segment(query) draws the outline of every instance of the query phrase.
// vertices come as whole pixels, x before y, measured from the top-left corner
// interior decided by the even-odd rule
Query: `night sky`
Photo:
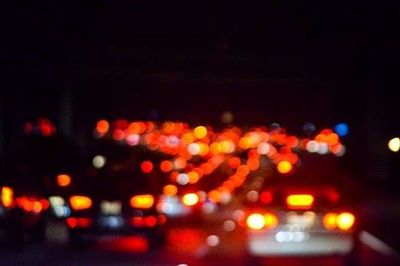
[[[382,141],[398,132],[397,113],[398,90],[390,92],[397,85],[398,75],[395,70],[398,39],[396,25],[398,5],[395,1],[357,1],[328,3],[324,1],[265,1],[262,6],[229,2],[211,6],[196,4],[175,6],[169,3],[150,3],[140,6],[134,1],[62,1],[33,1],[6,4],[0,58],[6,64],[2,95],[2,110],[6,127],[18,127],[19,122],[40,116],[49,117],[59,124],[63,119],[62,105],[66,94],[70,94],[71,116],[76,133],[82,128],[90,128],[97,119],[125,117],[131,119],[185,120],[194,124],[207,123],[219,126],[222,112],[232,110],[239,125],[280,123],[296,133],[305,122],[312,121],[319,127],[332,127],[336,122],[347,121],[354,132],[352,143],[360,150],[376,148],[364,148],[371,139]]]

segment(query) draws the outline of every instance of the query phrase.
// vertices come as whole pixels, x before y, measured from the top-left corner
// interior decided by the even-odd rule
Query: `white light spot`
[[[264,154],[262,155],[268,154],[268,151],[269,153],[271,146],[270,148],[270,144],[263,142],[259,144],[257,148],[257,152],[260,154]]]
[[[93,159],[92,162],[93,166],[98,169],[103,168],[106,163],[106,158],[104,156],[100,155],[96,155]]]
[[[320,146],[318,142],[313,140],[308,142],[307,141],[306,147],[307,151],[311,153],[315,153],[319,151]]]
[[[259,193],[257,191],[253,190],[251,191],[249,191],[246,196],[247,200],[251,202],[255,202],[257,201],[259,197]]]
[[[182,173],[178,175],[177,178],[177,183],[181,185],[185,185],[188,184],[189,180],[189,176],[185,173]]]
[[[232,213],[234,214],[232,215],[234,220],[237,221],[241,221],[239,220],[243,219],[244,215],[244,211],[240,210],[236,210]]]
[[[200,153],[201,149],[200,145],[197,143],[191,143],[190,145],[189,143],[187,150],[190,153],[188,154],[194,155],[198,155]]]
[[[211,235],[207,237],[207,244],[212,247],[214,247],[218,245],[220,241],[218,236],[214,235]]]
[[[230,232],[234,230],[236,226],[235,222],[231,220],[228,220],[224,222],[223,226],[225,231]]]
[[[329,147],[327,143],[322,142],[320,143],[319,144],[319,150],[317,152],[320,154],[327,154],[329,151]]]
[[[129,135],[126,139],[127,144],[131,146],[134,146],[138,144],[140,139],[140,136],[137,134],[133,134]]]

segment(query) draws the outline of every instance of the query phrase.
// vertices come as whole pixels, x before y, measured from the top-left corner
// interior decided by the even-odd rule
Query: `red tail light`
[[[286,201],[287,204],[289,208],[294,209],[310,209],[312,206],[314,201],[314,197],[312,195],[308,194],[295,194],[287,196]]]
[[[1,190],[1,202],[4,207],[9,208],[14,206],[14,192],[12,188],[8,187],[2,187]]]
[[[18,197],[16,200],[17,205],[22,209],[27,212],[30,212],[39,213],[48,208],[49,205],[47,200],[43,199],[39,199],[32,197],[28,197],[24,196],[22,197]]]
[[[73,229],[73,228],[77,228],[77,227],[81,228],[85,228],[89,227],[92,223],[92,221],[90,218],[82,217],[78,218],[74,217],[71,217],[67,218],[66,222],[68,226],[69,227]]]

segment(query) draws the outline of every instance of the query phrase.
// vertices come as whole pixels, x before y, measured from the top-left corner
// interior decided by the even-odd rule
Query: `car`
[[[73,247],[89,244],[103,236],[122,235],[142,235],[148,238],[149,248],[159,248],[165,243],[165,230],[166,216],[157,210],[157,204],[162,191],[158,181],[160,179],[156,170],[149,171],[151,167],[151,160],[157,160],[157,157],[147,152],[141,147],[129,147],[120,145],[110,140],[97,140],[90,161],[91,165],[86,168],[83,173],[74,179],[74,184],[71,188],[68,196],[63,197],[62,203],[68,207],[69,215],[65,220],[68,229],[70,243]],[[143,172],[143,165],[148,166]]]
[[[4,181],[0,185],[0,230],[7,245],[16,246],[29,242],[42,242],[45,240],[46,232],[46,215],[49,204],[45,196],[33,187],[28,185],[19,178],[17,183],[15,179],[14,180]]]
[[[269,180],[261,191],[257,200],[247,205],[245,221],[247,236],[247,250],[249,257],[256,260],[264,257],[285,256],[313,256],[336,255],[343,256],[345,263],[352,265],[357,264],[359,217],[353,195],[339,181],[340,177],[327,170],[324,175],[319,171],[314,171],[312,166],[302,165],[308,170],[301,170],[289,176],[278,176]]]

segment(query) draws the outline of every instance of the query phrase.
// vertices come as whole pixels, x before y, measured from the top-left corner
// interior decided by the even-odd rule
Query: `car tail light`
[[[4,207],[8,208],[13,206],[14,204],[14,192],[12,188],[8,187],[2,187],[1,190],[1,202]]]
[[[73,196],[71,197],[70,197],[69,201],[72,209],[77,210],[82,210],[89,209],[92,205],[92,201],[89,197],[85,196]]]
[[[314,197],[312,195],[308,194],[298,194],[294,195],[290,195],[286,198],[286,202],[289,208],[294,209],[309,209],[311,208],[314,201]]]
[[[342,230],[346,230],[350,229],[353,225],[355,221],[355,218],[353,214],[346,212],[339,214],[337,218],[337,226]]]
[[[346,230],[350,229],[354,224],[355,220],[355,216],[353,214],[346,212],[344,212],[339,214],[333,213],[329,213],[325,214],[322,221],[325,228],[329,230],[333,230],[337,229]]]
[[[70,218],[67,218],[66,222],[68,226],[68,227],[73,228],[79,227],[81,228],[85,228],[89,227],[92,223],[92,221],[90,218],[82,217],[77,218],[73,217],[68,217]]]
[[[279,221],[278,218],[275,214],[270,213],[264,214],[258,213],[254,213],[250,215],[246,218],[246,223],[249,228],[253,230],[260,230],[266,228],[271,229],[277,226]]]
[[[277,216],[271,213],[268,213],[264,215],[265,223],[265,227],[271,229],[271,228],[275,228],[278,224],[279,221]]]
[[[148,209],[152,207],[154,204],[154,198],[152,195],[148,194],[143,194],[145,195],[138,195],[134,196],[130,199],[130,203],[131,207],[136,208],[144,209]]]
[[[29,212],[39,213],[48,208],[49,205],[47,200],[43,199],[40,199],[42,200],[32,197],[28,197],[24,196],[22,197],[18,197],[16,200],[17,205],[24,210],[24,211]]]
[[[333,230],[337,228],[337,222],[336,224],[337,214],[335,213],[328,213],[326,214],[325,214],[322,221],[325,228],[329,230]]]

